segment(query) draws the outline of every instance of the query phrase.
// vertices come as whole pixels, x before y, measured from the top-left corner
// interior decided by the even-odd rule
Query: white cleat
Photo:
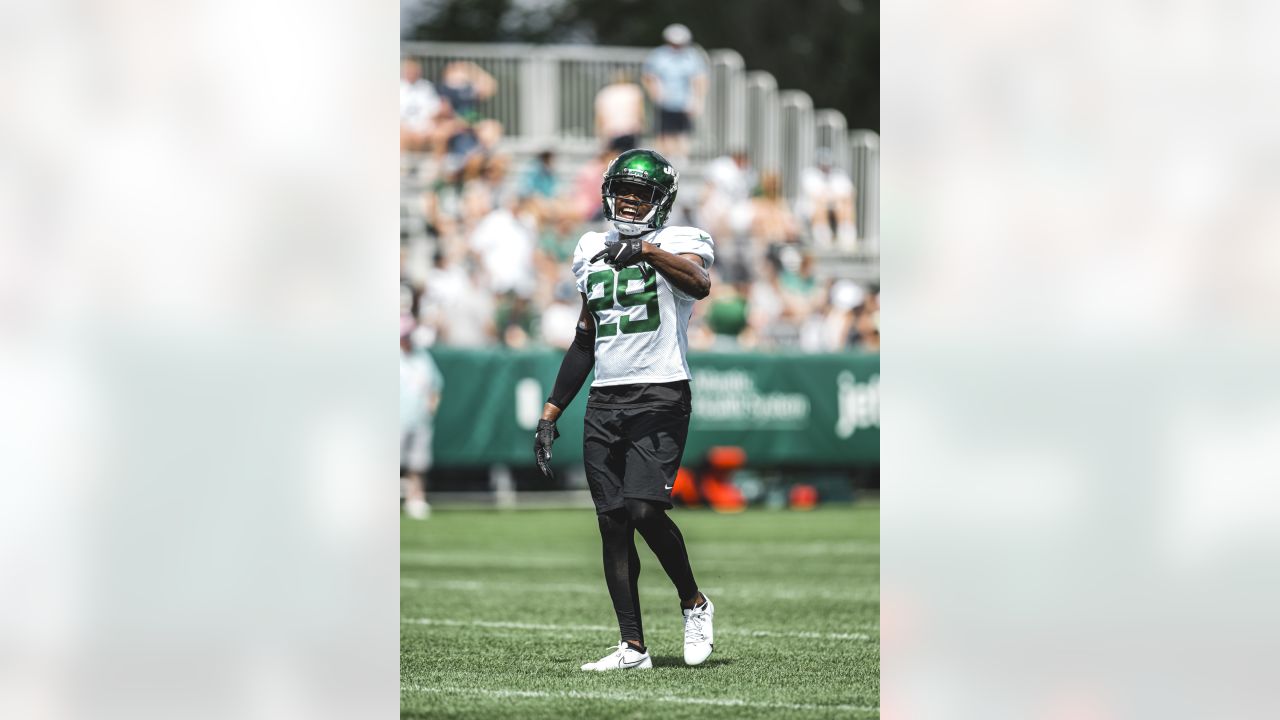
[[[580,667],[584,671],[600,671],[634,669],[651,669],[653,666],[651,657],[647,652],[641,653],[632,646],[624,641],[609,655],[597,661],[585,664]]]
[[[687,665],[700,665],[712,654],[714,641],[713,634],[713,625],[714,605],[703,592],[705,602],[702,606],[683,610],[684,620],[684,660]]]
[[[425,500],[419,499],[411,499],[405,501],[405,512],[411,518],[417,520],[424,520],[429,518],[431,509],[429,504]]]

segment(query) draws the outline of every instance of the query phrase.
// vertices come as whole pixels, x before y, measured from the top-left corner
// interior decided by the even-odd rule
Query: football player
[[[684,616],[684,659],[689,666],[703,663],[713,650],[713,605],[695,582],[682,534],[666,512],[684,448],[691,412],[690,373],[686,357],[688,324],[694,302],[709,295],[714,244],[709,235],[694,227],[666,226],[678,189],[678,172],[663,156],[649,149],[623,152],[606,167],[602,188],[602,204],[609,231],[584,233],[574,253],[573,270],[583,302],[574,343],[567,351],[534,436],[537,466],[548,476],[558,416],[577,394],[594,365],[595,371],[585,410],[584,463],[601,533],[606,584],[619,622],[621,642],[614,653],[582,666],[583,670],[639,669],[653,667],[644,640],[637,584],[640,566],[633,535],[638,530],[675,586]]]

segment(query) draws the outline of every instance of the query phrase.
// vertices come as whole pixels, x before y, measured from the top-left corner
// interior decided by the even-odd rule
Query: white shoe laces
[[[685,618],[685,644],[706,642],[707,640],[704,629],[704,622],[708,616],[705,606],[701,610],[694,608]]]
[[[613,660],[618,665],[622,665],[625,661],[625,651],[629,648],[629,644],[624,641],[615,647],[609,646],[614,648],[614,652],[601,659],[596,664],[607,661]]]

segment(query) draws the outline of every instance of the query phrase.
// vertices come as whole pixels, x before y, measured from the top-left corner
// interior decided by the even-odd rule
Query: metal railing
[[[812,101],[808,95],[800,91],[791,90],[779,92],[780,136],[781,162],[779,167],[784,195],[793,200],[800,194],[800,177],[803,170],[812,164],[814,146],[813,141],[814,130]]]
[[[696,121],[691,155],[702,161],[744,147],[756,169],[779,171],[785,196],[794,201],[800,189],[800,172],[813,163],[816,147],[830,148],[836,166],[848,173],[856,188],[857,232],[867,248],[879,247],[879,137],[872,130],[849,130],[841,112],[827,109],[814,110],[810,96],[798,90],[779,91],[775,79],[766,72],[746,71],[741,55],[731,50],[712,50],[706,54],[709,71],[705,113]],[[565,153],[590,155],[599,145],[595,135],[595,95],[621,71],[638,83],[649,48],[570,45],[491,44],[404,42],[401,54],[421,60],[425,78],[438,82],[447,64],[458,59],[473,62],[495,77],[497,88],[494,96],[479,103],[478,112],[503,124],[505,145],[516,151],[532,152],[550,145]],[[656,108],[647,105],[649,137],[656,126]]]
[[[758,71],[746,73],[746,109],[747,141],[753,164],[762,170],[775,171],[779,170],[781,153],[779,146],[779,111],[776,82],[770,73]]]
[[[707,121],[704,125],[710,134],[701,140],[710,154],[719,155],[746,148],[746,135],[745,74],[743,60],[739,54],[730,50],[711,51],[711,69],[707,94]]]
[[[848,134],[851,162],[850,175],[857,190],[856,203],[856,217],[859,237],[863,239],[863,243],[865,250],[878,256],[880,236],[879,163],[879,134],[868,130],[854,130]]]

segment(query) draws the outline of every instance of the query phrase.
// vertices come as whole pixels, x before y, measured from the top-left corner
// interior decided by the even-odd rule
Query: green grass
[[[591,510],[502,512],[437,511],[429,521],[401,523],[401,705],[403,718],[700,718],[871,718],[879,716],[879,508],[868,505],[806,512],[751,511],[733,516],[677,508],[672,515],[685,534],[696,578],[716,605],[716,651],[703,666],[685,667],[682,658],[682,622],[675,591],[657,561],[637,534],[643,570],[640,581],[644,629],[655,667],[648,671],[581,672],[579,665],[603,657],[618,640],[616,621],[603,580],[595,516]]]

